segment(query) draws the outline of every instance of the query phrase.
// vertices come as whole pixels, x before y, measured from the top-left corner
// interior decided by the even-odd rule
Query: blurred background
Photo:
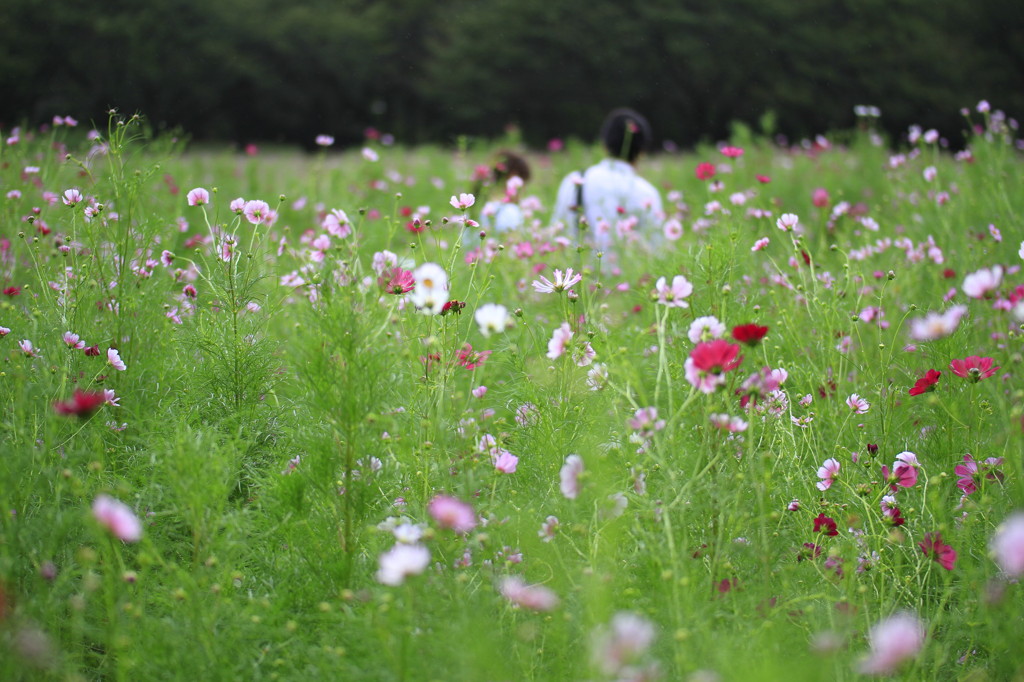
[[[331,134],[341,146],[362,142],[367,126],[393,135],[403,144],[451,143],[460,135],[494,137],[517,125],[527,144],[539,146],[556,137],[592,140],[605,113],[614,106],[632,106],[649,115],[660,145],[685,147],[726,137],[734,121],[771,135],[804,136],[853,126],[855,104],[881,108],[880,127],[895,139],[912,124],[938,128],[955,146],[965,125],[958,111],[986,99],[1012,116],[1024,114],[1024,4],[1019,0],[652,0],[630,3],[601,0],[306,0],[295,4],[271,0],[3,0],[0,9],[0,125],[39,124],[60,113],[105,126],[108,108],[144,114],[156,127],[180,128],[196,140],[237,144],[275,142],[312,146],[316,134]]]

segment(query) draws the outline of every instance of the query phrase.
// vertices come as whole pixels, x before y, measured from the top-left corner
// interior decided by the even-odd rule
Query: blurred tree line
[[[591,139],[608,108],[631,105],[648,114],[659,137],[685,145],[726,136],[733,119],[755,126],[772,111],[780,133],[803,136],[853,124],[853,105],[868,104],[882,108],[881,125],[895,136],[913,123],[937,127],[956,141],[963,126],[958,111],[985,98],[1012,115],[1024,115],[1024,4],[1019,0],[987,0],[975,3],[944,0],[648,0],[636,4],[598,0],[306,0],[295,4],[264,0],[106,0],[6,0],[0,4],[0,121],[7,128],[23,119],[39,123],[58,113],[103,122],[108,108],[141,112],[156,123],[182,127],[196,139],[311,143],[317,133],[333,134],[341,145],[360,141],[367,125],[391,132],[402,142],[450,141],[458,134],[495,136],[509,123],[519,124],[528,142],[538,144],[558,135]]]

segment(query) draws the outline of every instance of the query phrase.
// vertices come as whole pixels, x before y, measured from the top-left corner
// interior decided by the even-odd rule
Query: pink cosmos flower
[[[815,485],[819,490],[824,491],[830,488],[841,467],[839,461],[833,458],[828,458],[818,470],[817,475],[822,480]]]
[[[454,208],[461,210],[465,210],[474,205],[475,201],[475,198],[473,194],[465,193],[461,193],[457,196],[452,196],[450,200],[450,205]]]
[[[572,268],[567,268],[564,273],[559,269],[554,270],[554,282],[550,281],[543,276],[539,276],[539,279],[532,282],[533,289],[539,293],[555,293],[563,291],[570,288],[582,280],[582,274],[574,273]]]
[[[983,379],[991,377],[1001,367],[997,366],[993,366],[993,359],[989,357],[969,356],[963,359],[955,359],[951,361],[950,368],[955,375],[968,379],[975,383]]]
[[[108,348],[107,355],[108,363],[116,369],[120,371],[126,371],[126,366],[119,356],[119,351],[113,348]]]
[[[997,265],[989,269],[982,269],[965,277],[962,287],[964,294],[971,298],[978,299],[984,298],[991,292],[999,288],[1002,281],[1003,270],[1001,266]]]
[[[951,571],[954,567],[955,562],[957,555],[956,551],[950,546],[944,543],[939,532],[926,533],[923,541],[918,544],[924,555],[939,563],[945,569]]]
[[[692,294],[693,290],[692,284],[682,275],[677,275],[673,278],[671,286],[668,285],[665,277],[661,277],[657,280],[654,291],[651,296],[656,295],[658,303],[671,307],[687,308],[689,305],[684,299]]]
[[[442,495],[437,495],[429,502],[427,510],[430,515],[441,527],[450,529],[459,534],[466,534],[475,528],[476,524],[475,514],[471,506],[453,497]]]
[[[573,333],[568,323],[563,323],[560,327],[555,330],[548,344],[548,351],[546,355],[548,358],[554,360],[563,355],[567,347],[573,336]]]
[[[812,204],[816,207],[821,208],[826,207],[829,203],[830,199],[828,191],[823,188],[816,188],[812,193]]]
[[[83,196],[79,189],[74,188],[66,190],[63,194],[63,203],[68,206],[75,206],[83,200]]]
[[[913,339],[919,341],[926,341],[933,340],[947,336],[955,331],[959,324],[961,319],[967,312],[967,305],[956,305],[941,314],[929,313],[923,318],[918,318],[911,321],[910,334]]]
[[[578,455],[572,454],[567,456],[563,465],[560,471],[560,490],[564,497],[568,499],[576,499],[580,490],[579,478],[584,469],[584,464],[582,458]]]
[[[959,477],[956,483],[964,495],[969,495],[977,491],[977,485],[983,478],[992,481],[1001,481],[1004,474],[994,469],[1003,464],[1003,458],[988,457],[984,462],[978,463],[969,453],[964,455],[962,464],[957,465],[954,469],[954,473]]]
[[[799,217],[795,214],[788,213],[784,214],[777,220],[776,225],[780,231],[789,232],[794,231],[799,222]]]
[[[415,279],[412,271],[405,270],[396,266],[382,273],[378,279],[378,283],[386,293],[396,295],[401,295],[412,291],[415,286]]]
[[[733,146],[726,146],[721,148],[720,152],[727,157],[732,158],[736,158],[740,157],[744,154],[744,150],[741,148]]]
[[[714,164],[709,162],[701,162],[696,166],[695,171],[696,177],[701,180],[707,180],[713,178],[716,172],[716,168]]]
[[[475,388],[471,391],[472,395],[477,398],[481,398],[486,394],[488,390],[487,386],[482,385]]]
[[[627,421],[630,428],[641,433],[642,437],[649,438],[656,432],[663,429],[666,424],[665,419],[658,420],[658,411],[656,407],[645,407],[637,410],[632,418]]]
[[[553,591],[541,585],[528,585],[520,578],[516,576],[506,576],[501,581],[499,590],[503,597],[519,607],[535,611],[549,611],[558,606],[559,599]]]
[[[547,516],[538,533],[538,535],[544,543],[550,542],[555,538],[559,522],[558,518],[552,515]]]
[[[118,397],[113,389],[103,389],[102,394],[103,394],[104,402],[107,405],[115,407],[119,407],[121,405],[119,403],[120,397]]]
[[[725,325],[713,316],[704,316],[694,320],[689,327],[687,335],[690,341],[696,344],[706,340],[710,340],[722,337],[726,330]]]
[[[143,529],[141,522],[128,506],[114,498],[101,494],[96,497],[92,506],[93,515],[100,523],[106,527],[119,539],[124,542],[138,542],[141,538]]]
[[[187,196],[188,206],[195,206],[208,204],[210,200],[209,192],[203,188],[195,188],[188,192]]]
[[[619,680],[650,680],[656,678],[641,670],[636,670],[634,666],[653,644],[656,634],[655,626],[647,619],[637,614],[629,612],[619,612],[614,615],[608,628],[602,628],[595,634],[593,650],[594,661],[604,674]]]
[[[26,356],[31,357],[38,357],[38,351],[30,340],[26,339],[19,341],[19,347]]]
[[[327,147],[332,146],[335,141],[334,137],[326,134],[321,134],[316,136],[315,142],[318,146]]]
[[[376,574],[377,581],[383,584],[394,586],[402,584],[406,577],[420,574],[428,567],[430,560],[430,554],[428,549],[422,545],[398,543],[379,557],[379,568]]]
[[[711,414],[709,417],[710,424],[715,428],[727,431],[731,433],[740,433],[747,430],[749,424],[741,418],[737,416],[731,416],[727,414]]]
[[[498,449],[498,454],[493,459],[493,463],[496,470],[501,473],[510,474],[516,471],[518,463],[518,457],[503,449]]]
[[[270,222],[267,220],[272,212],[268,203],[261,200],[252,200],[245,203],[242,210],[247,220],[252,224],[257,225]]]
[[[244,213],[246,202],[245,198],[239,197],[230,202],[229,209],[236,214],[240,214]]]
[[[913,464],[905,461],[898,460],[894,462],[891,474],[888,468],[884,465],[881,466],[881,473],[884,480],[887,481],[891,489],[895,491],[900,487],[909,488],[915,485],[918,477],[915,459]]]
[[[63,334],[63,339],[66,345],[70,348],[78,350],[84,349],[86,346],[85,342],[81,341],[79,335],[68,331]]]
[[[854,393],[849,396],[846,400],[846,403],[855,414],[860,415],[867,413],[870,408],[870,404],[865,399],[861,398],[858,394]]]
[[[1024,575],[1024,513],[1016,512],[1010,516],[998,527],[990,545],[996,561],[1002,571],[1008,576],[1015,579]]]
[[[762,250],[768,246],[770,242],[768,237],[758,239],[755,243],[751,248],[751,251],[754,252]]]
[[[343,240],[352,233],[351,224],[345,212],[340,209],[332,209],[323,219],[322,226],[329,234]]]
[[[916,657],[924,645],[925,631],[923,623],[911,613],[897,613],[874,626],[869,633],[870,653],[860,666],[860,673],[875,675],[889,675],[894,673],[904,661]]]

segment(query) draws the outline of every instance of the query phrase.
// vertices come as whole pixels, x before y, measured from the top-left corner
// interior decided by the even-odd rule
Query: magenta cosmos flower
[[[923,541],[918,544],[924,555],[939,563],[946,570],[953,570],[957,554],[955,550],[949,545],[944,543],[939,532],[926,533]]]
[[[104,392],[88,392],[76,389],[71,400],[63,402],[56,402],[53,406],[55,411],[59,414],[67,416],[75,416],[83,418],[89,416],[107,402],[107,398]]]
[[[464,534],[469,532],[475,528],[476,524],[475,514],[471,506],[453,497],[442,495],[437,495],[428,503],[428,513],[441,527],[451,529],[457,533]]]
[[[712,393],[725,382],[724,373],[737,368],[743,360],[743,356],[739,355],[740,346],[721,339],[697,344],[684,364],[686,378],[694,387],[704,393]]]
[[[1003,474],[993,469],[1003,463],[1003,458],[989,457],[984,462],[978,463],[969,453],[964,455],[962,464],[957,465],[954,469],[954,473],[959,477],[956,484],[965,495],[969,495],[977,491],[977,484],[984,478],[990,480],[1002,480]]]
[[[926,372],[925,376],[921,377],[915,382],[914,386],[909,389],[909,395],[913,396],[920,395],[926,392],[934,391],[941,375],[940,371],[930,369]]]
[[[977,382],[982,379],[991,377],[1001,366],[993,366],[993,359],[989,357],[969,356],[961,360],[957,359],[952,360],[950,364],[950,368],[955,375]]]

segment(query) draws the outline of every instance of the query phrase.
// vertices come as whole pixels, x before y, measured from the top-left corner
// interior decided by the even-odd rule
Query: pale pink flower
[[[777,220],[776,225],[779,229],[785,232],[790,232],[795,229],[799,222],[799,217],[795,214],[789,213],[785,213]]]
[[[461,193],[456,196],[453,195],[450,200],[450,205],[454,208],[461,210],[465,210],[474,205],[475,201],[475,198],[473,194],[465,193]]]
[[[498,449],[498,454],[493,457],[493,463],[496,470],[501,473],[510,474],[516,471],[518,463],[518,457],[503,449]]]
[[[687,334],[690,341],[695,344],[712,339],[721,338],[726,330],[726,326],[713,316],[706,316],[695,319],[691,324]]]
[[[541,585],[528,585],[520,578],[516,576],[506,576],[501,581],[499,589],[504,597],[514,604],[523,608],[536,611],[549,611],[558,606],[559,599],[553,591]]]
[[[230,202],[229,209],[236,214],[240,214],[244,213],[246,202],[245,198],[238,197]]]
[[[711,414],[709,420],[713,427],[733,433],[739,433],[747,430],[749,424],[740,417],[736,416],[731,416],[727,414]]]
[[[326,134],[321,134],[316,136],[315,142],[318,146],[327,147],[332,146],[335,141],[334,137]]]
[[[867,413],[869,410],[870,406],[869,402],[858,395],[859,394],[853,393],[846,399],[846,403],[855,414],[860,415]]]
[[[616,675],[623,672],[645,654],[653,643],[656,633],[654,625],[647,619],[637,614],[629,612],[619,612],[614,615],[609,627],[599,630],[596,634],[593,644],[594,661],[605,675]]]
[[[352,228],[346,213],[340,209],[332,209],[325,217],[322,223],[322,227],[331,235],[343,240],[352,233]]]
[[[252,200],[246,202],[243,208],[243,212],[247,220],[252,224],[256,225],[270,222],[269,218],[272,212],[268,203],[261,200]]]
[[[663,226],[663,232],[665,237],[670,241],[676,241],[682,237],[683,233],[683,227],[679,220],[673,218],[666,221]]]
[[[963,283],[962,288],[963,292],[970,298],[981,299],[999,287],[1002,281],[1003,270],[1001,266],[997,265],[989,269],[982,269],[966,276]]]
[[[77,350],[84,349],[86,346],[85,342],[80,340],[79,335],[68,331],[63,334],[63,340],[68,347]]]
[[[1007,518],[997,529],[990,546],[996,561],[1002,571],[1011,578],[1018,578],[1024,574],[1024,512],[1016,512]]]
[[[559,524],[559,520],[553,515],[547,516],[538,533],[538,535],[543,542],[551,542],[555,537]]]
[[[830,488],[834,479],[838,474],[841,467],[839,461],[833,458],[828,458],[818,470],[817,475],[822,480],[815,485],[819,490],[824,491]]]
[[[657,296],[657,303],[671,307],[675,307],[686,308],[690,306],[684,299],[692,294],[693,290],[693,286],[683,275],[675,275],[670,286],[665,277],[661,277],[657,280],[653,294]]]
[[[362,157],[367,161],[372,162],[376,162],[379,160],[379,156],[375,150],[369,147],[364,147],[361,151]]]
[[[93,515],[99,522],[110,530],[116,537],[124,542],[138,542],[141,538],[143,529],[141,522],[128,506],[118,500],[103,494],[96,496],[92,506]]]
[[[421,574],[426,569],[430,562],[430,554],[428,549],[422,545],[398,543],[379,557],[379,569],[376,574],[377,581],[385,585],[396,586],[402,584],[407,577]]]
[[[548,351],[546,355],[548,358],[554,360],[563,355],[573,336],[573,333],[568,323],[563,323],[560,327],[556,329],[548,343]]]
[[[107,355],[108,363],[116,369],[120,371],[126,371],[126,366],[120,357],[118,349],[108,348]]]
[[[751,251],[754,252],[762,250],[768,246],[769,242],[769,238],[765,237],[757,240],[753,246],[751,247]]]
[[[118,397],[113,389],[103,389],[105,404],[114,407],[118,407],[121,405],[119,403],[120,397]]]
[[[38,357],[38,351],[30,340],[27,339],[19,341],[19,346],[22,351],[26,356],[33,357]]]
[[[568,499],[576,499],[580,490],[579,478],[584,469],[584,464],[582,458],[578,455],[572,454],[567,456],[563,465],[560,471],[560,490],[564,497]]]
[[[860,672],[875,675],[889,675],[895,672],[902,663],[917,656],[924,644],[925,630],[923,623],[913,614],[904,612],[893,615],[874,626],[868,636],[871,650],[867,658],[861,663]]]
[[[559,269],[554,270],[554,281],[549,280],[543,276],[539,276],[539,279],[532,282],[533,288],[539,293],[555,293],[563,291],[570,288],[582,280],[582,275],[573,272],[573,268],[567,268],[564,273]]]
[[[947,336],[955,331],[963,317],[967,312],[967,305],[956,305],[941,314],[929,313],[924,317],[912,320],[910,324],[910,335],[914,340],[921,341],[933,340]]]
[[[472,395],[477,398],[482,398],[487,393],[488,389],[486,386],[481,385],[471,390]]]
[[[666,423],[664,419],[658,419],[658,410],[654,406],[637,409],[633,417],[628,420],[628,424],[631,429],[639,432],[643,437],[648,438],[665,427]]]
[[[444,528],[448,528],[460,534],[469,533],[476,525],[476,518],[471,506],[453,497],[442,495],[437,495],[428,503],[428,513]]]
[[[0,326],[0,337],[3,337],[7,335],[11,332],[10,328],[5,328],[7,327]]]
[[[77,188],[67,189],[63,194],[63,203],[68,206],[75,206],[83,200],[83,195]]]
[[[209,192],[203,188],[195,188],[188,192],[187,196],[188,206],[195,206],[208,204],[210,200]]]

